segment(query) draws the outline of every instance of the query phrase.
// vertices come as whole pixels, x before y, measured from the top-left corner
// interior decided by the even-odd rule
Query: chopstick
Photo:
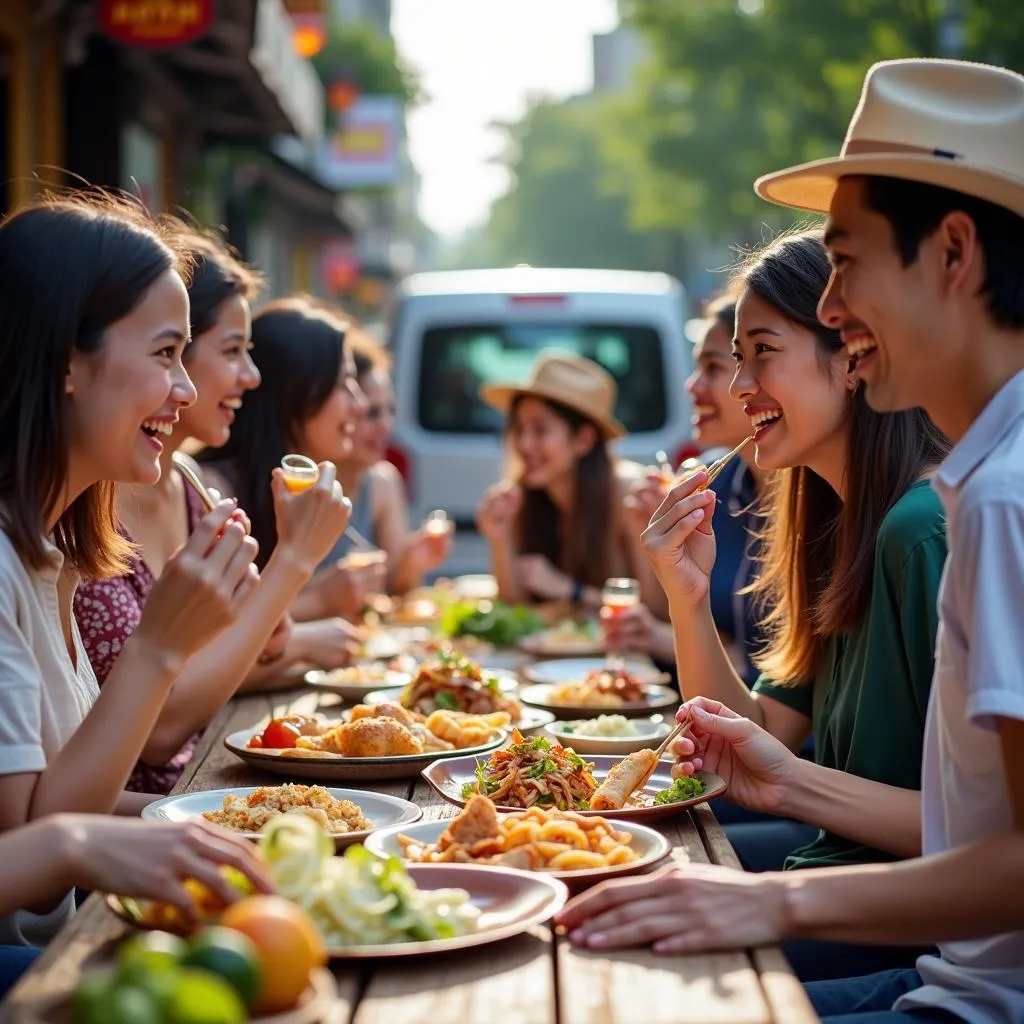
[[[748,443],[755,438],[751,434],[732,450],[714,462],[707,468],[708,480],[708,485],[716,479],[730,460],[744,448]]]
[[[677,739],[687,735],[692,726],[692,708],[687,714],[683,721],[676,726],[669,734],[662,743],[655,751],[656,758],[660,759],[661,755],[666,751],[669,745]]]
[[[185,479],[189,482],[200,498],[207,512],[212,512],[216,506],[216,502],[204,484],[184,458],[179,458],[177,451],[172,457],[175,466]]]

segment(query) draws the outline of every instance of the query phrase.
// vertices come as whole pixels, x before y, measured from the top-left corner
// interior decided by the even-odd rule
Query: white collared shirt
[[[996,719],[1024,719],[1024,370],[997,392],[941,466],[933,482],[948,515],[949,555],[940,592],[940,615],[934,683],[927,717],[923,765],[923,854],[938,854],[1009,830],[1013,821]],[[974,1024],[1024,1024],[1024,930],[981,939],[941,944],[941,957],[922,957],[917,964],[925,985],[897,1001],[897,1010],[938,1005]]]
[[[70,658],[61,623],[58,582],[65,559],[53,543],[45,542],[48,564],[38,571],[25,567],[4,531],[0,528],[0,775],[41,772],[69,739],[99,697],[99,688],[69,605],[66,610],[70,620],[77,665]],[[22,912],[0,919],[0,942],[12,944],[36,944],[46,941],[74,911],[73,898],[69,895],[57,909],[44,917]]]

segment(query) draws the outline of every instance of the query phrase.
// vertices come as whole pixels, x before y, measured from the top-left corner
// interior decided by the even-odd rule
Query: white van
[[[409,276],[398,289],[390,323],[389,344],[393,355],[397,410],[391,457],[407,481],[414,524],[434,508],[445,508],[457,525],[455,553],[443,572],[450,575],[487,571],[489,558],[485,541],[475,532],[474,513],[484,490],[501,476],[504,461],[503,416],[479,399],[480,386],[496,380],[522,381],[540,350],[559,349],[595,359],[615,377],[619,392],[615,415],[632,432],[613,448],[622,457],[650,464],[658,448],[676,454],[690,437],[690,401],[683,384],[691,369],[690,346],[684,335],[689,303],[679,281],[660,273],[518,267],[506,269],[427,273]]]

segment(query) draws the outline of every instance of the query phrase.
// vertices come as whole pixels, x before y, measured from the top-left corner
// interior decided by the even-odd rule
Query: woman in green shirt
[[[937,626],[937,594],[946,551],[944,516],[927,479],[949,448],[945,440],[920,411],[880,415],[867,406],[839,334],[818,322],[815,308],[832,272],[818,231],[782,236],[749,259],[740,273],[732,393],[750,415],[759,467],[773,470],[764,505],[763,559],[755,589],[764,599],[767,646],[755,660],[762,673],[751,693],[735,672],[718,639],[708,604],[708,578],[715,559],[714,500],[701,473],[675,488],[655,515],[643,539],[670,604],[681,685],[686,696],[711,698],[760,724],[793,752],[813,733],[816,763],[824,770],[805,794],[746,784],[739,772],[730,781],[730,798],[748,808],[793,819],[731,826],[726,831],[748,869],[807,868],[898,859],[920,853],[920,764]],[[835,967],[811,960],[795,965],[804,977],[834,974]],[[836,951],[857,973],[853,950]],[[879,949],[882,967],[892,961]]]

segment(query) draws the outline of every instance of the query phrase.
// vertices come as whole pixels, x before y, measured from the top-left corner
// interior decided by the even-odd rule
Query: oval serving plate
[[[328,788],[329,794],[337,800],[354,802],[372,825],[372,829],[330,834],[338,847],[361,841],[378,829],[404,826],[418,821],[423,812],[419,806],[399,797],[359,790]],[[169,796],[148,804],[142,811],[142,817],[154,820],[177,821],[202,820],[203,812],[222,810],[224,798],[230,795],[245,798],[258,789],[273,787],[239,787],[196,792]],[[263,832],[246,832],[221,825],[248,839],[258,840]]]
[[[408,874],[421,890],[460,888],[468,891],[472,905],[482,910],[478,930],[472,933],[445,939],[362,946],[327,946],[327,955],[333,959],[366,959],[399,958],[453,952],[510,938],[547,921],[563,906],[568,897],[568,888],[563,882],[544,873],[477,865],[407,865]],[[106,895],[105,904],[112,913],[135,927],[143,927],[118,896]],[[131,901],[143,912],[147,900]]]
[[[578,635],[568,636],[547,629],[540,632],[522,637],[516,642],[519,648],[533,656],[558,659],[563,658],[578,658],[599,655],[604,651],[604,645],[600,637],[587,636],[582,630]]]
[[[551,699],[553,694],[553,684],[544,683],[525,687],[519,693],[520,700],[524,703],[553,712],[559,719],[593,717],[600,713],[621,715],[627,717],[639,717],[648,715],[653,711],[662,711],[676,708],[682,701],[677,691],[665,686],[647,684],[647,700],[640,702],[627,702],[614,706],[601,706],[559,703]]]
[[[727,782],[715,773],[700,771],[695,774],[705,783],[705,791],[698,797],[669,804],[634,807],[628,806],[617,810],[579,811],[584,816],[600,816],[611,820],[650,821],[676,814],[686,809],[722,795],[727,789]],[[476,780],[475,771],[478,763],[487,759],[468,756],[436,761],[422,771],[422,776],[441,797],[460,808],[466,804],[462,796],[462,785]],[[672,761],[666,758],[661,760],[641,794],[650,801],[657,792],[670,788],[672,782],[671,771]],[[592,755],[585,759],[594,765],[593,773],[599,784],[603,781],[612,766],[620,762],[622,757],[603,755]],[[503,812],[520,810],[524,808],[501,805],[497,809]]]
[[[375,663],[367,663],[331,671],[311,670],[304,675],[303,680],[305,684],[315,689],[337,694],[349,700],[360,701],[368,694],[383,687],[402,689],[412,678],[409,673],[392,670]]]
[[[638,859],[622,865],[567,871],[541,871],[537,873],[560,879],[575,890],[612,878],[644,872],[663,861],[671,853],[671,844],[663,835],[648,827],[634,823],[616,821],[615,828],[631,835],[630,848],[638,854]],[[434,844],[451,823],[450,819],[419,822],[409,827],[397,827],[375,832],[364,844],[367,850],[379,857],[395,856],[405,861],[402,848],[398,841],[398,835],[407,836],[424,845]],[[467,863],[470,868],[488,866]],[[407,866],[412,867],[415,862],[407,862]]]
[[[631,720],[637,731],[635,735],[617,736],[589,735],[566,731],[566,726],[578,723],[566,721],[556,721],[546,726],[543,731],[561,745],[570,747],[579,755],[602,754],[624,756],[629,753],[646,748],[656,748],[671,730],[672,724],[660,715],[647,719],[639,718]]]
[[[261,728],[253,727],[229,734],[224,740],[225,747],[239,758],[255,767],[295,779],[308,779],[320,781],[368,781],[413,777],[435,760],[472,754],[486,753],[502,745],[507,740],[507,730],[495,728],[488,742],[477,747],[458,750],[383,757],[282,757],[280,753],[264,748],[248,748],[246,744],[249,738],[262,732]]]

